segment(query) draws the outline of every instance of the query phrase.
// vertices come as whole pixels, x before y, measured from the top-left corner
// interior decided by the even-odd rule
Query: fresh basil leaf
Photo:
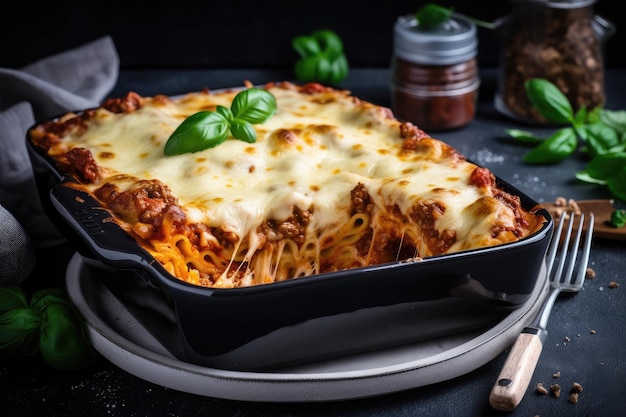
[[[523,157],[523,160],[528,163],[543,164],[560,162],[567,158],[574,153],[577,148],[578,143],[576,134],[572,128],[564,128],[557,131],[551,136],[534,148]]]
[[[607,180],[607,185],[612,194],[624,201],[626,201],[626,165],[623,165],[621,169],[617,172],[612,174]]]
[[[611,225],[617,228],[620,228],[626,226],[626,209],[616,209],[611,213],[610,222]]]
[[[509,129],[505,131],[510,135],[510,136],[514,138],[518,141],[531,144],[537,144],[541,143],[546,139],[537,136],[530,132],[516,129]]]
[[[226,107],[221,105],[217,105],[216,108],[215,112],[221,115],[224,119],[230,123],[234,118],[234,116],[231,110],[230,109]]]
[[[322,52],[321,46],[315,38],[311,36],[299,36],[292,39],[292,46],[297,53],[303,57],[308,57],[317,55]]]
[[[321,51],[328,57],[332,59],[336,58],[343,53],[343,43],[341,39],[334,31],[328,30],[322,29],[324,30],[319,30],[313,33],[312,36],[317,42]]]
[[[15,309],[28,307],[25,293],[21,286],[14,285],[9,286],[4,286],[0,287],[0,314]]]
[[[568,99],[554,84],[547,80],[538,78],[527,80],[524,85],[529,99],[536,110],[550,122],[561,124],[568,123],[574,123],[574,118],[573,109]]]
[[[333,79],[332,66],[330,61],[324,57],[320,57],[317,61],[315,67],[315,78],[319,81],[325,83],[331,83],[332,79]]]
[[[576,112],[572,123],[576,126],[582,125],[588,122],[589,118],[589,112],[587,111],[587,107],[583,105]]]
[[[42,321],[42,312],[28,307],[23,308],[15,308],[0,314],[0,357],[19,357],[31,355],[37,352],[40,333],[40,324]]]
[[[317,56],[307,56],[302,58],[297,61],[294,67],[294,71],[297,79],[301,81],[313,81],[317,80],[317,63],[319,59]]]
[[[250,123],[255,124],[263,123],[276,112],[277,105],[275,97],[268,90],[257,88],[249,88],[238,93],[235,97],[231,105],[231,109],[232,113],[236,119],[244,120]]]
[[[250,143],[254,143],[256,140],[256,131],[251,123],[244,120],[238,119],[234,119],[230,126],[230,130],[234,137],[240,140]]]
[[[453,9],[440,6],[436,4],[428,3],[415,12],[415,17],[421,28],[426,29],[431,29],[440,25],[448,21],[451,17],[453,13]]]
[[[63,291],[57,288],[48,288],[36,291],[32,296],[30,302],[30,307],[39,311],[43,311],[48,304],[53,303],[58,303],[62,304],[69,305],[69,301],[67,297]]]
[[[617,131],[620,136],[626,134],[626,110],[615,111],[603,109],[599,110],[599,117],[602,122],[607,125],[611,127]]]
[[[164,152],[168,156],[191,152],[197,152],[205,149],[214,147],[226,140],[229,129],[229,122],[221,113],[217,112],[202,111],[192,115],[183,121],[172,134],[165,145]]]
[[[340,82],[345,79],[348,73],[348,65],[347,60],[343,54],[335,59],[331,63],[331,75],[329,78],[329,82],[332,84],[336,84]]]
[[[596,184],[604,186],[606,185],[607,181],[603,179],[600,179],[592,177],[586,170],[583,170],[576,173],[575,176],[578,180],[588,183]]]
[[[620,141],[616,131],[612,128],[602,123],[593,123],[595,124],[585,125],[580,129],[585,132],[583,138],[587,144],[587,152],[593,157],[609,153],[614,148],[620,144]]]
[[[592,159],[581,173],[584,173],[590,177],[599,180],[608,180],[611,176],[616,175],[622,171],[626,165],[626,153],[612,153],[610,154],[600,155]]]
[[[47,302],[43,314],[43,319],[41,325],[41,335],[39,341],[39,351],[46,362],[52,367],[59,370],[73,370],[86,368],[96,363],[97,354],[85,339],[80,323],[70,305],[56,302]]]
[[[297,37],[292,40],[292,45],[301,58],[295,63],[294,68],[295,75],[298,80],[309,82],[313,81],[322,83],[337,84],[347,77],[348,71],[348,62],[343,50],[343,43],[340,37],[332,30],[323,29],[316,31],[309,37]]]

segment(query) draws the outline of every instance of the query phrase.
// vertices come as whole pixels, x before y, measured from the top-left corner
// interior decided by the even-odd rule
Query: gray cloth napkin
[[[34,180],[33,171],[27,151],[25,139],[26,131],[37,121],[56,116],[64,112],[98,106],[116,84],[119,71],[119,58],[113,42],[108,35],[79,47],[40,60],[20,69],[0,68],[0,284],[21,283],[34,267],[32,260],[35,249],[57,244],[65,240],[43,211]]]

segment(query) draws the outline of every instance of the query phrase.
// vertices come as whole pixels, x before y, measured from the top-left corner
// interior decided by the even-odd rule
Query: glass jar
[[[480,82],[476,59],[478,43],[475,24],[461,17],[452,17],[448,22],[431,29],[421,28],[414,16],[402,16],[397,21],[394,28],[394,51],[392,63],[391,97],[392,109],[398,118],[411,122],[425,130],[446,130],[459,128],[465,126],[474,118]]]
[[[548,124],[544,117],[533,108],[525,90],[524,82],[532,78],[541,78],[552,82],[566,95],[575,111],[584,106],[588,109],[603,105],[605,101],[603,44],[615,30],[614,24],[593,13],[593,5],[597,0],[509,0],[512,7],[512,13],[496,22],[496,31],[501,42],[500,65],[500,75],[494,103],[495,107],[500,113],[520,121],[538,124]]]

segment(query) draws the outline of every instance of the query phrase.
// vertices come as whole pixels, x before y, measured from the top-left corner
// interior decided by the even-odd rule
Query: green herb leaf
[[[545,139],[537,136],[530,132],[516,129],[508,129],[506,132],[512,137],[521,142],[532,144],[539,144],[545,141]]]
[[[607,125],[600,123],[595,123],[593,124],[585,125],[579,129],[583,132],[585,132],[583,137],[587,144],[587,152],[593,157],[606,154],[612,152],[614,148],[620,145],[620,141],[616,131]]]
[[[611,225],[617,228],[618,228],[626,226],[626,209],[616,209],[618,210],[614,210],[611,214],[610,221]]]
[[[181,125],[175,130],[166,143],[164,150],[165,155],[169,156],[191,152],[197,152],[205,149],[214,147],[226,140],[229,128],[229,121],[219,112],[202,111],[194,114],[185,119]]]
[[[25,294],[22,288],[18,286],[2,286],[0,289],[0,314],[15,309],[20,308],[24,308],[28,307]]]
[[[277,106],[276,99],[271,93],[266,90],[258,88],[249,88],[238,93],[235,97],[232,103],[231,108],[232,113],[236,119],[244,120],[250,123],[255,124],[263,123],[275,113]]]
[[[57,288],[50,288],[46,289],[42,289],[35,292],[31,298],[30,303],[30,307],[38,311],[42,311],[46,308],[47,304],[53,303],[57,303],[68,305],[69,302],[64,292]]]
[[[587,165],[584,170],[576,174],[576,177],[584,181],[585,181],[585,178],[591,178],[595,180],[606,181],[611,177],[615,176],[625,169],[626,165],[626,153],[612,153],[610,154],[600,155],[591,160]]]
[[[41,326],[41,336],[39,340],[39,349],[43,358],[51,367],[61,370],[73,370],[86,368],[95,364],[98,355],[87,342],[83,334],[80,324],[74,315],[72,308],[68,303],[60,303],[53,300],[47,300],[43,296],[42,301],[46,306],[43,312],[43,320]]]
[[[298,54],[304,57],[312,57],[321,53],[321,46],[315,38],[311,36],[298,36],[292,39],[292,46]]]
[[[607,185],[612,194],[624,201],[626,201],[626,165],[622,165],[622,169],[614,173],[607,179]]]
[[[256,131],[250,122],[243,120],[238,119],[234,119],[231,124],[230,130],[234,137],[240,140],[250,143],[254,143],[256,140]]]
[[[626,110],[615,111],[604,109],[598,109],[599,118],[601,122],[612,128],[616,130],[617,134],[621,136],[622,135],[626,134]]]
[[[220,105],[216,106],[216,111],[204,111],[193,114],[185,119],[170,136],[164,147],[164,154],[169,156],[191,152],[196,152],[217,146],[226,140],[230,131],[235,138],[251,143],[256,142],[256,132],[252,124],[258,124],[263,123],[277,111],[277,103],[275,97],[267,90],[253,87],[239,92],[234,98],[230,109]]]
[[[544,79],[535,78],[526,81],[524,85],[529,99],[536,110],[550,122],[561,124],[568,123],[574,123],[575,120],[572,106],[567,98],[554,84],[549,81]]]
[[[419,9],[415,14],[416,19],[421,28],[426,29],[432,29],[448,21],[453,14],[453,9],[440,6],[436,4],[428,3]]]
[[[551,136],[545,140],[529,152],[523,157],[523,160],[528,163],[540,164],[555,163],[560,162],[570,156],[577,148],[577,136],[572,128],[564,128],[557,131]]]
[[[316,40],[319,45],[322,52],[327,55],[327,58],[334,59],[343,54],[343,43],[340,37],[334,31],[323,29],[314,32],[311,36]]]
[[[37,352],[40,333],[40,324],[42,320],[42,314],[40,311],[26,307],[18,307],[0,314],[0,357],[21,357],[31,355]]]
[[[313,32],[310,36],[298,36],[292,40],[292,45],[301,58],[295,62],[294,69],[296,78],[301,81],[314,81],[332,84],[336,84],[342,81],[347,77],[349,68],[347,59],[344,52],[342,39],[333,31],[325,29]]]
[[[612,111],[597,107],[589,110],[582,105],[574,115],[572,108],[565,95],[561,93],[555,85],[545,79],[531,79],[525,83],[527,94],[534,107],[549,121],[559,123],[569,123],[571,127],[557,131],[551,137],[540,143],[530,152],[524,156],[524,161],[537,164],[554,163],[559,162],[571,155],[580,146],[580,150],[593,158],[584,169],[574,174],[579,181],[606,186],[614,196],[626,201],[626,111]],[[528,132],[508,130],[509,135],[522,142],[533,143],[538,139]]]

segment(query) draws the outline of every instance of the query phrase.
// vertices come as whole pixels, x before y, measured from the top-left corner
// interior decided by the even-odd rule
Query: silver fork
[[[501,411],[510,411],[516,408],[522,399],[526,391],[542,350],[547,334],[547,323],[553,305],[558,295],[562,292],[578,292],[581,288],[585,277],[591,246],[594,222],[594,214],[590,213],[588,226],[580,258],[578,256],[585,216],[581,213],[575,238],[571,240],[574,225],[575,213],[564,213],[560,217],[557,227],[553,234],[546,256],[546,267],[551,289],[538,316],[531,325],[525,327],[514,343],[501,371],[490,393],[489,401],[492,407]],[[554,271],[555,262],[560,245],[559,260]],[[565,219],[569,219],[567,229],[563,230]],[[578,259],[578,269],[574,270]]]

